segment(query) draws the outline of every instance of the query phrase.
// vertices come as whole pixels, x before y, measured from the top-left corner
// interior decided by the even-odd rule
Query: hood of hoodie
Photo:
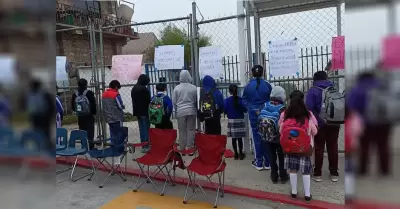
[[[138,79],[137,84],[141,85],[146,86],[150,83],[150,79],[148,75],[144,74],[141,74]]]
[[[208,75],[204,77],[202,82],[203,88],[204,90],[208,92],[209,91],[214,88],[216,88],[216,84],[215,80],[210,76]]]
[[[313,82],[313,86],[319,87],[322,88],[326,88],[332,86],[334,86],[334,83],[332,81],[328,80],[318,80],[320,81],[315,81]]]
[[[277,100],[282,103],[286,101],[286,93],[284,89],[280,86],[273,86],[270,96],[271,100]]]
[[[182,83],[192,83],[192,78],[188,70],[181,70],[179,77],[179,82]]]

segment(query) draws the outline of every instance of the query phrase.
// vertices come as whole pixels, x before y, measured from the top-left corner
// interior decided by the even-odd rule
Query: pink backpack
[[[282,130],[280,136],[280,142],[284,153],[293,154],[306,154],[310,152],[310,148],[311,138],[308,132],[309,125],[309,121],[307,119],[303,125],[299,123],[294,119],[287,119],[283,121],[282,126]]]

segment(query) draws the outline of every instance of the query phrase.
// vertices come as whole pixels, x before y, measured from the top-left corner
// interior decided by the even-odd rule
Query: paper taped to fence
[[[337,37],[333,37],[332,40],[332,70],[346,69],[345,68],[345,37],[343,36],[339,36]]]
[[[68,81],[68,74],[66,70],[66,65],[67,61],[66,56],[56,56],[56,81]]]
[[[137,80],[138,78],[142,73],[142,69],[141,67],[142,63],[143,55],[116,55],[112,56],[112,78],[121,81],[130,81]]]
[[[270,77],[292,76],[298,74],[299,70],[298,56],[298,49],[297,40],[291,40],[287,41],[269,41],[269,61]]]
[[[184,69],[184,45],[166,45],[162,46],[159,46],[155,47],[154,63],[156,71],[157,70],[167,70],[180,69]]]
[[[1,55],[0,58],[0,63],[1,69],[0,71],[2,75],[0,77],[0,82],[3,84],[13,84],[16,80],[16,74],[15,70],[16,66],[16,61],[14,57],[12,56]]]
[[[208,75],[214,78],[221,78],[221,80],[224,76],[223,63],[222,49],[219,47],[213,46],[209,46],[207,47],[203,47],[199,48],[199,70],[201,78],[202,78],[207,75]]]
[[[391,71],[398,70],[400,70],[400,36],[398,35],[392,35],[385,38],[382,45],[383,59],[383,65],[384,69]]]

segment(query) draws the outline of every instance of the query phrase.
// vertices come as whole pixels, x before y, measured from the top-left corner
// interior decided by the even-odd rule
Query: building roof
[[[133,40],[128,41],[128,42],[122,49],[122,54],[144,54],[144,63],[154,62],[153,61],[149,56],[146,56],[145,52],[150,49],[155,47],[155,45],[158,40],[155,34],[151,32],[149,33],[139,33],[139,39]]]

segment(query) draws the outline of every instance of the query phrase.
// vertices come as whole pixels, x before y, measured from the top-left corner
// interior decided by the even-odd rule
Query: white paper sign
[[[163,70],[180,69],[184,69],[184,45],[163,45],[165,46],[161,46],[155,47],[155,54],[154,58],[155,70]]]
[[[66,71],[66,56],[56,56],[56,81],[67,81],[68,79],[68,73]]]
[[[142,72],[142,68],[141,67],[143,55],[115,55],[113,56],[112,57],[112,77],[115,79],[122,81],[128,81],[137,80],[139,76],[140,76]]]
[[[292,76],[298,74],[299,71],[298,54],[297,40],[292,40],[288,41],[273,41],[269,42],[269,61],[270,77]]]
[[[199,50],[199,70],[201,78],[202,78],[207,75],[208,75],[214,78],[221,78],[221,80],[224,76],[224,73],[222,59],[223,59],[221,47],[211,46],[207,46],[209,47],[201,47]]]
[[[6,84],[11,84],[15,82],[16,80],[16,74],[15,70],[16,66],[16,61],[14,57],[10,56],[5,56],[1,55],[0,57],[0,61],[1,71],[0,69],[1,74],[0,78],[0,82]]]

